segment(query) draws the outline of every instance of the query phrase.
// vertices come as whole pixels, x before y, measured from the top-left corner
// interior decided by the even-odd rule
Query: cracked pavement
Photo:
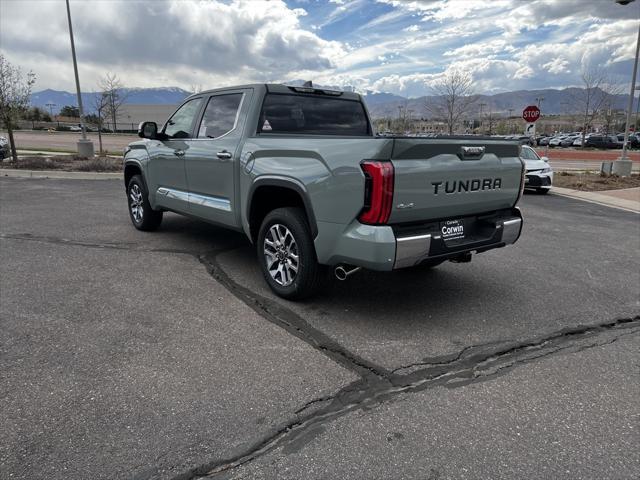
[[[308,302],[296,304],[275,298],[263,283],[251,247],[242,235],[168,213],[158,233],[138,233],[129,223],[121,181],[0,179],[0,373],[3,437],[0,447],[0,478],[116,478],[121,479],[256,478],[636,478],[640,476],[639,432],[640,260],[640,223],[637,215],[564,198],[526,195],[521,203],[526,221],[522,239],[514,246],[478,255],[470,265],[445,264],[431,272],[361,273]]]

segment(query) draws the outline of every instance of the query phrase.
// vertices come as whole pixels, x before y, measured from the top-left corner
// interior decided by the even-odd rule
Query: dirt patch
[[[640,187],[640,175],[636,174],[629,177],[620,177],[613,175],[606,175],[591,173],[560,172],[555,174],[553,182],[554,186],[576,190],[585,191],[598,191],[613,190],[629,188]]]
[[[0,168],[35,170],[52,170],[71,171],[94,172],[117,172],[122,170],[122,158],[105,156],[89,159],[73,155],[60,155],[58,156],[28,156],[22,157],[16,162],[13,161],[0,163]]]

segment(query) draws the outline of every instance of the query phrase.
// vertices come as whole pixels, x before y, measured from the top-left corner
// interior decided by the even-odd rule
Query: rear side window
[[[258,127],[258,133],[276,133],[326,135],[366,136],[370,135],[369,123],[362,103],[358,101],[312,95],[267,94],[264,101]]]
[[[238,112],[242,97],[240,92],[235,94],[229,94],[212,96],[209,100],[202,120],[198,132],[198,138],[217,138],[229,132],[235,128]]]

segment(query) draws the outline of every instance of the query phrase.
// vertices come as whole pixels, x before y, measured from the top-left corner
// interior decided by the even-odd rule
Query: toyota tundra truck
[[[287,299],[299,299],[315,293],[330,270],[341,280],[362,268],[385,272],[405,268],[431,268],[447,260],[469,262],[473,254],[512,244],[519,238],[523,221],[517,205],[523,191],[524,165],[516,142],[471,136],[432,138],[404,137],[376,137],[363,98],[356,93],[274,84],[256,84],[205,91],[188,97],[159,130],[155,122],[141,122],[138,134],[143,139],[132,143],[124,151],[124,177],[130,217],[135,229],[152,232],[160,226],[164,212],[170,211],[243,232],[254,245],[265,280],[276,294]]]

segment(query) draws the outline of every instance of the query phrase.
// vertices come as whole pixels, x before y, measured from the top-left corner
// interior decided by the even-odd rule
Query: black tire
[[[540,195],[546,195],[549,191],[551,189],[542,188],[538,188],[537,190],[536,188],[536,193]]]
[[[127,198],[129,214],[131,220],[135,228],[142,231],[152,231],[157,229],[161,223],[163,216],[163,212],[159,211],[153,210],[148,200],[148,193],[144,181],[140,175],[134,175],[130,180],[127,186]],[[134,198],[138,199],[138,210],[134,209]]]
[[[288,207],[275,209],[266,215],[260,228],[256,245],[259,262],[265,279],[269,286],[275,294],[285,299],[296,300],[306,298],[318,292],[326,276],[326,268],[318,264],[312,237],[305,213],[302,209]],[[278,242],[274,246],[274,240],[282,240]],[[297,271],[293,270],[294,265]]]

